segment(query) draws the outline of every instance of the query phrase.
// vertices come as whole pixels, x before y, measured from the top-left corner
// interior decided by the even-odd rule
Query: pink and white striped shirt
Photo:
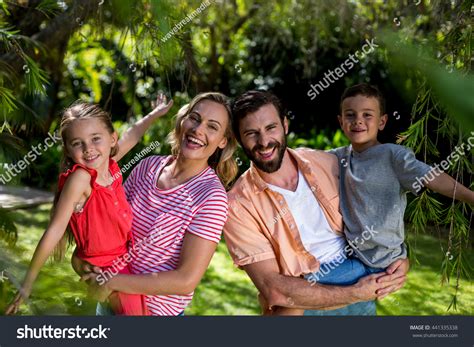
[[[127,197],[133,212],[132,232],[134,240],[132,268],[132,273],[141,274],[174,270],[178,266],[184,235],[188,232],[210,241],[218,243],[227,217],[228,208],[227,195],[225,190],[213,169],[209,167],[188,181],[174,188],[167,190],[159,189],[156,185],[157,178],[167,163],[172,160],[172,156],[152,156],[142,160],[132,172],[124,184]],[[149,295],[145,298],[151,315],[179,315],[192,300],[193,293],[186,295]]]

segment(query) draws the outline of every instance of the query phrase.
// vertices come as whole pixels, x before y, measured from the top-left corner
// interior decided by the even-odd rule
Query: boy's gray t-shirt
[[[353,248],[358,258],[369,266],[377,268],[385,268],[397,259],[406,258],[406,248],[404,244],[404,223],[403,218],[407,203],[406,193],[410,191],[417,193],[413,185],[429,172],[432,168],[428,165],[416,159],[412,151],[403,146],[392,144],[379,144],[359,153],[352,150],[352,146],[342,147],[328,151],[338,156],[340,167],[340,205],[345,225],[344,231],[347,239]]]

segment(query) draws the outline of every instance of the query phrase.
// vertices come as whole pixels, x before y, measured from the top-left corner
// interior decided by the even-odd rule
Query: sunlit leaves
[[[29,94],[46,94],[46,86],[49,82],[47,73],[39,67],[37,63],[29,57],[25,55],[26,64],[23,65],[23,70],[24,70],[27,89]]]
[[[0,86],[0,105],[6,109],[3,110],[7,112],[7,113],[12,111],[16,109],[17,107],[15,103],[15,99],[13,95],[11,90]]]
[[[8,211],[2,208],[0,208],[0,238],[1,238],[7,241],[7,243],[11,245],[15,243],[18,237],[17,228],[11,215]]]

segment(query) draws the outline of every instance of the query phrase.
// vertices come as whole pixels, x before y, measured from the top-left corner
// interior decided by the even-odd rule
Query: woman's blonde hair
[[[227,140],[227,144],[223,149],[217,148],[208,160],[208,164],[213,168],[225,187],[229,188],[236,176],[238,171],[237,165],[233,157],[234,152],[237,146],[237,142],[232,131],[231,107],[229,98],[223,94],[216,92],[199,93],[186,105],[181,108],[177,113],[175,127],[168,136],[167,139],[171,146],[171,151],[173,155],[177,156],[181,149],[180,147],[183,133],[182,126],[183,121],[187,118],[196,105],[202,101],[207,100],[215,102],[224,106],[228,115],[228,122],[224,135]]]
[[[60,124],[60,135],[62,139],[63,148],[62,159],[60,165],[61,172],[65,172],[73,167],[74,163],[68,155],[66,150],[67,136],[67,131],[74,122],[78,120],[93,119],[97,119],[103,122],[103,123],[110,134],[114,133],[114,129],[110,114],[99,107],[98,105],[79,101],[76,101],[63,112]],[[53,255],[55,260],[62,260],[68,247],[74,240],[72,233],[69,227],[68,227],[65,234],[56,247]],[[57,203],[59,201],[60,193],[58,188],[54,198],[51,214],[51,218],[55,212]],[[110,157],[112,157],[118,153],[118,142],[111,150]]]

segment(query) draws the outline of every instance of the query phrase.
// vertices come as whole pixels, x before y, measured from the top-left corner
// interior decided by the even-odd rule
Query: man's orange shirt
[[[240,177],[228,194],[229,200],[229,216],[224,227],[224,236],[230,253],[236,265],[240,267],[265,260],[275,258],[279,265],[281,274],[295,277],[305,274],[318,271],[320,262],[304,248],[296,223],[283,196],[271,190],[261,177],[252,162],[250,168]],[[322,151],[303,148],[299,148],[295,150],[287,149],[289,153],[296,161],[299,169],[308,183],[315,197],[319,202],[331,228],[336,234],[343,235],[343,222],[339,207],[339,168],[337,157]]]

